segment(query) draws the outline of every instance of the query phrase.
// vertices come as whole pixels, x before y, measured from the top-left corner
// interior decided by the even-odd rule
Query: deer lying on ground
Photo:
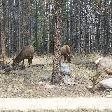
[[[12,65],[14,66],[18,64],[22,61],[23,61],[23,66],[24,64],[24,59],[28,59],[29,66],[31,63],[32,65],[32,61],[34,53],[34,47],[31,45],[27,45],[29,46],[24,46],[22,50],[20,52],[16,57],[17,58],[13,59],[13,64]]]

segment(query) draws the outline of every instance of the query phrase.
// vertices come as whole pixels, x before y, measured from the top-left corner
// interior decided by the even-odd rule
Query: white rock
[[[70,77],[70,76],[65,75],[64,79],[64,83],[68,85],[74,85],[75,83],[73,79],[71,78]]]
[[[61,72],[63,72],[65,74],[70,74],[71,73],[70,66],[69,65],[65,63],[61,63]]]
[[[112,78],[107,78],[109,79],[105,79],[99,82],[100,85],[107,89],[112,89]]]

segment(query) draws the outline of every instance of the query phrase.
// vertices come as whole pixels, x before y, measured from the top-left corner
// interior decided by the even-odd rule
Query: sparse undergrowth
[[[52,56],[38,56],[33,59],[33,65],[29,67],[28,68],[27,63],[25,63],[26,69],[24,70],[18,70],[12,71],[9,73],[1,73],[0,76],[0,97],[22,97],[26,98],[39,97],[57,97],[61,96],[62,97],[66,97],[87,96],[104,96],[109,95],[112,93],[109,91],[102,91],[98,89],[93,93],[86,88],[93,83],[88,79],[92,76],[95,75],[96,70],[94,62],[98,55],[92,54],[86,55],[84,56],[75,54],[73,60],[72,58],[72,63],[69,64],[72,71],[71,75],[75,78],[75,85],[69,86],[71,85],[65,85],[63,84],[54,86],[50,84],[49,79],[50,76],[52,72]]]

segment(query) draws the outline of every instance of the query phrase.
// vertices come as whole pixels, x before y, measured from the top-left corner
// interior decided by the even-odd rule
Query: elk
[[[65,46],[61,47],[61,56],[65,57],[64,58],[64,61],[68,60],[66,61],[71,62],[71,51],[69,46],[67,45],[63,45]]]
[[[13,59],[13,64],[12,65],[14,66],[18,64],[22,61],[23,61],[23,66],[24,64],[24,59],[28,59],[29,66],[31,63],[32,65],[32,61],[34,53],[34,47],[31,45],[26,45],[28,46],[24,46],[20,52],[16,57],[17,58]]]

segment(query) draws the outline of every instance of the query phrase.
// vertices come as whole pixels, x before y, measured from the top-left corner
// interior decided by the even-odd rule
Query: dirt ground
[[[18,97],[27,98],[31,98],[50,97],[66,97],[87,96],[107,96],[112,95],[112,91],[110,90],[104,90],[96,89],[94,93],[90,91],[90,90],[86,88],[92,84],[90,80],[89,80],[91,76],[95,75],[96,69],[94,62],[98,57],[99,56],[95,54],[91,54],[84,56],[75,54],[73,58],[72,59],[72,63],[68,63],[71,69],[71,74],[74,78],[75,80],[75,84],[73,85],[66,85],[62,83],[61,85],[51,85],[49,79],[52,73],[52,56],[45,56],[47,55],[40,56],[36,56],[33,60],[32,66],[28,67],[27,62],[25,64],[26,68],[22,70],[18,69],[19,70],[14,70],[9,72],[5,72],[2,70],[0,70],[0,97],[5,98],[9,97],[12,98]]]

